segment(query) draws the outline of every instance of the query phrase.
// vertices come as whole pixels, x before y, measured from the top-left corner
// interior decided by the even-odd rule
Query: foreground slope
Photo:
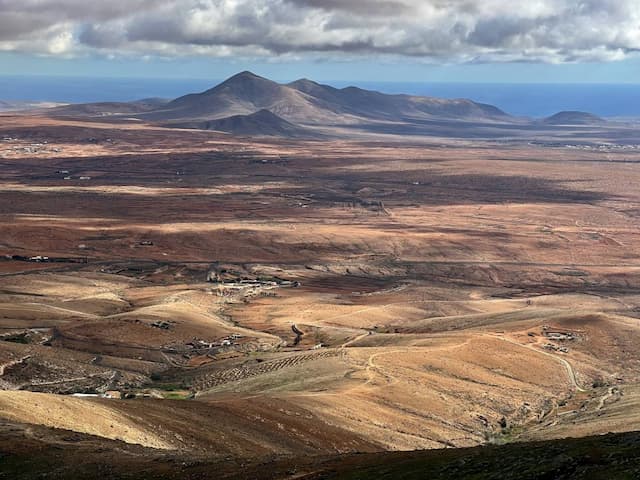
[[[23,425],[1,422],[0,427],[0,452],[3,474],[21,480],[36,478],[71,479],[100,475],[115,479],[174,478],[193,479],[210,478],[215,471],[215,478],[270,480],[301,479],[313,480],[326,479],[447,479],[456,478],[526,480],[537,480],[542,478],[591,480],[632,479],[640,476],[640,434],[636,432],[583,438],[461,449],[365,454],[310,456],[295,455],[276,458],[268,456],[253,460],[235,457],[196,456],[159,451],[54,429],[27,428]]]

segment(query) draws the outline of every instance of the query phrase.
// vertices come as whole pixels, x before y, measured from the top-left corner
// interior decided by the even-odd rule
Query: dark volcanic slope
[[[220,119],[201,122],[195,122],[182,125],[171,125],[174,126],[183,126],[186,128],[195,128],[199,129],[220,131],[238,135],[259,136],[311,137],[315,135],[307,130],[299,127],[279,117],[268,110],[263,109],[252,114],[246,115],[237,115]]]
[[[289,122],[307,125],[357,123],[363,120],[407,121],[412,119],[423,120],[438,118],[465,120],[505,121],[512,118],[495,107],[466,100],[451,100],[403,95],[390,95],[353,87],[338,89],[303,79],[286,85],[282,85],[248,72],[242,72],[211,89],[201,93],[183,96],[171,102],[164,107],[148,114],[144,118],[169,121],[212,120],[238,115],[247,115],[265,109]]]
[[[388,452],[317,457],[304,455],[260,457],[245,459],[219,455],[196,456],[187,452],[155,450],[76,433],[33,426],[0,423],[0,477],[24,480],[37,478],[60,479],[94,478],[127,479],[175,479],[190,480],[210,478],[268,480],[301,479],[310,480],[351,479],[375,479],[434,480],[465,479],[488,480],[498,479],[515,480],[564,479],[603,480],[640,478],[640,434],[636,432],[534,443],[517,443],[500,446],[406,452]]]
[[[607,122],[603,119],[590,113],[577,111],[562,111],[542,120],[541,123],[548,125],[586,125],[601,124]]]

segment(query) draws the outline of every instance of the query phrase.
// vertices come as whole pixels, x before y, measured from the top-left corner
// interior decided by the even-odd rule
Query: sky
[[[244,69],[281,81],[305,77],[321,80],[356,81],[536,83],[640,83],[640,0],[528,0],[522,3],[511,0],[107,0],[0,0],[0,75],[42,75],[180,78],[223,78]]]

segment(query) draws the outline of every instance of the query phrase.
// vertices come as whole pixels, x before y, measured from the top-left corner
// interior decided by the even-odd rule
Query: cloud
[[[24,51],[54,55],[72,55],[98,53],[109,55],[156,55],[168,57],[184,55],[239,56],[251,57],[312,56],[319,58],[349,57],[370,55],[405,56],[437,62],[482,62],[517,61],[550,62],[608,61],[624,58],[640,50],[640,3],[636,0],[539,0],[515,3],[511,0],[110,0],[106,2],[92,2],[85,0],[0,0],[0,51]]]
[[[291,4],[299,7],[303,6],[320,9],[329,12],[344,12],[366,16],[396,16],[400,14],[408,13],[412,11],[410,4],[401,1],[387,0],[353,0],[349,1],[335,0],[289,0]]]

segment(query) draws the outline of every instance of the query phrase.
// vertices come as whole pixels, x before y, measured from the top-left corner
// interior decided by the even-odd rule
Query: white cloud
[[[464,62],[501,61],[566,62],[619,60],[640,50],[640,2],[636,0],[532,0],[525,2],[506,0],[152,0],[111,0],[107,2],[91,2],[83,0],[0,0],[0,49],[58,55],[99,52],[105,55],[150,55],[171,56],[184,55],[265,57],[290,56],[334,57],[378,54],[416,57],[428,61]]]

